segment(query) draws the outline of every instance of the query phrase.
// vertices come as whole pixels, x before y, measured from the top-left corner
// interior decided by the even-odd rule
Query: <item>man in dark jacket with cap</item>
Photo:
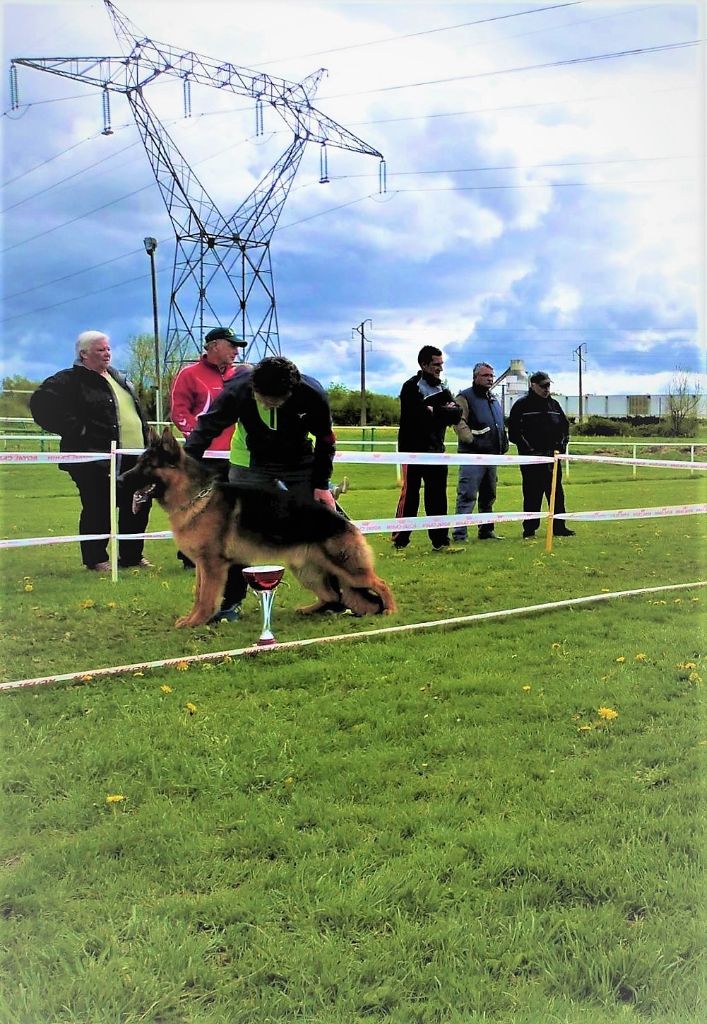
[[[517,447],[518,455],[535,455],[552,456],[556,451],[564,454],[569,438],[569,423],[561,406],[550,394],[551,379],[545,371],[539,371],[531,374],[528,394],[514,403],[510,411],[508,430],[510,439]],[[523,499],[523,510],[527,512],[537,512],[541,510],[543,496],[550,501],[553,465],[547,464],[521,464]],[[554,513],[559,514],[566,512],[561,476],[561,464],[558,463]],[[540,519],[525,519],[523,523],[523,539],[533,538],[540,524]],[[564,519],[553,519],[553,532],[554,536],[573,536],[575,532],[566,526]]]

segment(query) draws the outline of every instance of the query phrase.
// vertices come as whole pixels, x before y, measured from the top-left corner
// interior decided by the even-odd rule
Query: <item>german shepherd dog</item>
[[[312,591],[318,599],[313,605],[298,610],[308,615],[321,609],[325,603],[340,602],[358,615],[395,612],[396,606],[388,585],[374,573],[372,551],[360,531],[342,515],[316,500],[297,500],[284,489],[238,486],[217,481],[204,464],[186,454],[167,427],[161,436],[151,429],[148,446],[133,468],[120,477],[122,485],[132,490],[134,507],[152,497],[168,512],[175,544],[196,564],[195,604],[190,612],[177,620],[176,627],[195,627],[206,623],[220,606],[229,566],[280,563],[288,567],[304,587]]]

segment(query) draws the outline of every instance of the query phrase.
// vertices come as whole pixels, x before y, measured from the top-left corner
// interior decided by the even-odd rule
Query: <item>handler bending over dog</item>
[[[250,371],[241,372],[234,380],[228,382],[209,410],[198,417],[197,423],[187,439],[185,450],[191,456],[201,458],[213,439],[228,427],[235,424],[229,456],[229,482],[243,486],[281,486],[299,496],[313,497],[335,510],[335,500],[329,489],[335,450],[335,438],[328,399],[320,383],[313,378],[302,374],[294,363],[283,357],[269,357],[262,360]],[[230,567],[221,608],[210,621],[236,621],[247,589],[240,565]],[[327,610],[342,610],[338,603],[331,602]],[[310,435],[316,440],[313,446]]]

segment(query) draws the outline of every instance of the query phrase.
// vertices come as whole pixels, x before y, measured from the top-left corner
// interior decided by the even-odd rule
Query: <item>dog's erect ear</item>
[[[164,450],[171,456],[178,459],[181,451],[181,448],[169,427],[165,427],[162,434],[161,441]]]
[[[159,443],[160,439],[158,434],[152,426],[148,427],[147,440],[148,445],[154,446]]]

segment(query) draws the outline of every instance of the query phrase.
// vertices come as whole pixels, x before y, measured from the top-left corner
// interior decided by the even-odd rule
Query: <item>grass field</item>
[[[271,1022],[434,1024],[493,1022],[597,1024],[631,1021],[694,1024],[703,1019],[704,969],[704,664],[700,643],[707,590],[694,588],[527,616],[106,679],[2,694],[4,824],[2,831],[2,1024],[267,1024]],[[259,608],[249,596],[241,623],[175,632],[172,621],[189,606],[192,577],[180,569],[171,541],[148,543],[153,572],[122,571],[118,582],[81,571],[76,544],[3,551],[3,680],[242,647],[259,634]],[[518,523],[499,528],[504,544],[469,543],[459,555],[432,555],[425,532],[416,532],[407,551],[392,553],[387,536],[372,536],[380,571],[393,588],[401,610],[383,625],[418,622],[610,591],[704,579],[704,516],[577,524],[577,537],[557,541],[550,556],[541,541],[522,542]],[[569,510],[705,502],[704,475],[675,471],[574,465],[566,489]],[[2,537],[74,534],[79,506],[69,479],[53,467],[3,467]],[[353,518],[392,516],[397,497],[393,467],[350,466],[346,507]],[[303,621],[294,612],[304,594],[288,580],[277,595],[273,625],[279,639],[364,631],[382,621],[335,617]],[[520,508],[519,470],[502,469],[497,509]],[[158,509],[149,528],[167,528]]]

